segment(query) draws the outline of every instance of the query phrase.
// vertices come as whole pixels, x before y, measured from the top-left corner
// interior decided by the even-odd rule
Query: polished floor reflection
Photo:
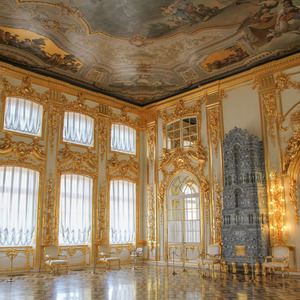
[[[61,300],[82,299],[86,300],[93,299],[122,300],[141,299],[243,299],[300,299],[300,276],[290,276],[284,279],[279,275],[274,276],[268,275],[266,279],[259,277],[257,283],[249,283],[250,277],[242,274],[234,275],[230,274],[226,276],[217,272],[214,277],[201,278],[197,270],[193,268],[189,268],[187,272],[182,272],[182,268],[175,268],[176,275],[172,274],[172,268],[145,264],[137,270],[133,270],[128,267],[123,266],[121,270],[115,270],[105,271],[99,268],[96,274],[91,274],[91,271],[70,271],[69,274],[60,274],[51,276],[47,273],[35,274],[29,274],[21,276],[14,276],[14,283],[7,283],[8,276],[0,275],[0,299],[18,300],[22,299],[31,300],[54,299]]]

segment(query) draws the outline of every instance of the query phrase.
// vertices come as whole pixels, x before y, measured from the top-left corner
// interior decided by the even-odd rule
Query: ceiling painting
[[[300,0],[142,0],[58,0],[0,0],[0,58],[5,61],[14,63],[40,73],[70,82],[135,104],[142,105],[180,93],[205,83],[298,51],[300,47]]]

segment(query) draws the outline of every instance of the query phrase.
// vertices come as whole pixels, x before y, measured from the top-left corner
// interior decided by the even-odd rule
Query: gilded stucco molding
[[[98,205],[97,212],[96,221],[97,219],[96,239],[96,243],[99,244],[107,244],[108,242],[108,238],[109,226],[107,221],[108,217],[108,212],[106,198],[105,186],[101,186],[103,187],[100,187],[99,195],[99,199],[97,205]]]
[[[14,260],[19,254],[23,254],[25,257],[25,262],[24,266],[18,267],[19,268],[14,268],[14,270],[28,270],[33,269],[33,265],[31,268],[30,263],[30,258],[32,258],[33,257],[35,252],[32,246],[26,246],[24,247],[13,248],[9,247],[10,248],[5,247],[1,247],[0,250],[1,259],[3,257],[1,254],[5,254],[11,261],[15,261]],[[10,271],[10,269],[1,269],[1,271]]]
[[[155,203],[154,192],[152,187],[148,187],[147,200],[147,210],[148,214],[147,219],[147,225],[146,223],[147,229],[147,241],[150,248],[151,253],[153,253],[154,249],[154,246],[156,242],[156,236],[155,231],[156,227],[155,210]]]
[[[82,153],[73,151],[70,149],[70,145],[71,144],[67,143],[64,148],[61,149],[58,153],[59,158],[58,159],[58,171],[62,173],[63,172],[70,172],[75,171],[76,173],[91,176],[94,178],[98,175],[97,166],[97,162],[96,155],[92,149],[88,148],[86,152]]]
[[[215,234],[216,234],[215,242],[221,244],[222,242],[222,235],[221,231],[222,223],[222,202],[221,197],[222,199],[222,193],[220,184],[218,180],[215,180],[214,185],[215,183],[215,201],[214,199],[215,204],[214,209],[215,209],[214,213],[214,217],[216,222],[216,230]]]
[[[57,238],[58,234],[57,230],[58,224],[58,222],[56,214],[57,209],[56,208],[57,204],[56,197],[56,190],[54,181],[53,176],[51,173],[47,184],[46,197],[44,204],[43,215],[43,220],[42,231],[44,236],[43,237],[43,245],[56,245],[58,244],[58,240]]]
[[[112,108],[108,110],[108,114],[110,117],[111,122],[115,123],[119,123],[132,127],[136,129],[140,129],[143,128],[144,123],[142,118],[139,116],[134,119],[131,118],[128,114],[128,108],[125,106],[124,106],[119,114],[113,112]]]
[[[153,167],[154,165],[155,153],[156,137],[155,130],[155,126],[152,126],[147,128],[147,151],[148,155],[147,155],[149,160],[150,166]]]
[[[19,86],[14,86],[5,78],[3,78],[3,85],[2,96],[4,100],[7,97],[19,97],[30,100],[34,101],[43,105],[47,104],[48,102],[48,94],[47,92],[42,94],[39,93],[32,87],[31,78],[27,76],[25,76],[22,81],[21,85]]]
[[[0,154],[4,159],[4,157],[7,159],[2,161],[6,164],[17,164],[21,166],[28,166],[33,165],[41,171],[45,162],[46,158],[45,150],[41,144],[39,144],[39,138],[35,137],[32,143],[28,144],[24,142],[14,142],[12,139],[12,133],[6,133],[4,138],[1,138],[0,141],[3,144],[0,144]]]
[[[120,177],[124,178],[124,177],[132,180],[137,181],[138,179],[140,168],[139,163],[134,160],[134,156],[130,156],[129,160],[123,160],[119,161],[118,156],[118,154],[114,154],[112,158],[107,161],[107,179],[109,180],[114,177]]]
[[[48,117],[47,121],[48,125],[48,136],[50,147],[51,152],[53,152],[55,137],[55,133],[57,133],[59,129],[60,121],[60,112],[61,112],[60,108],[56,106],[50,105],[48,108]]]
[[[300,219],[298,203],[299,200],[297,194],[298,189],[296,180],[291,179],[290,181],[290,185],[289,198],[295,210],[295,216],[296,224],[299,225],[300,223]]]
[[[109,122],[108,120],[103,118],[99,118],[98,122],[98,126],[99,148],[101,161],[103,161],[107,150],[107,138],[109,135]]]
[[[220,127],[220,111],[219,107],[216,107],[209,110],[208,115],[209,134],[210,134],[211,141],[216,158],[217,157],[219,145]]]
[[[283,159],[283,171],[288,174],[288,170],[296,165],[298,160],[300,159],[300,150],[299,152],[300,146],[300,109],[298,108],[296,112],[291,114],[290,122],[290,126],[293,132],[293,136],[288,139],[285,136],[284,139],[287,144],[287,145],[284,152]]]
[[[264,95],[263,96],[263,106],[264,116],[267,127],[267,131],[273,145],[275,148],[276,142],[276,135],[275,131],[278,113],[277,114],[276,97],[275,93],[268,93]]]
[[[291,75],[289,74],[283,73],[281,72],[276,76],[275,81],[275,88],[281,92],[290,88],[298,89],[299,91],[300,87],[300,83],[291,80]]]
[[[181,98],[177,103],[176,106],[173,112],[169,113],[168,114],[166,110],[158,112],[158,117],[162,118],[163,120],[163,129],[165,132],[166,128],[166,124],[175,120],[178,119],[189,116],[197,116],[200,121],[201,115],[201,108],[203,104],[207,101],[207,95],[204,95],[201,99],[196,101],[195,105],[190,106],[186,106]]]
[[[164,200],[167,186],[171,178],[180,173],[186,172],[194,175],[200,184],[201,192],[207,204],[209,201],[210,189],[210,185],[208,179],[204,176],[203,172],[206,161],[206,152],[199,142],[198,144],[198,155],[195,150],[191,150],[185,151],[181,148],[176,149],[175,151],[171,151],[164,148],[162,150],[163,154],[159,161],[158,166],[159,170],[163,177],[160,183],[158,191],[158,198],[160,211],[162,216]]]

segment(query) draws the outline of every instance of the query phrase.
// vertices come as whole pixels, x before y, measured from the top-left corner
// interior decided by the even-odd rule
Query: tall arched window
[[[4,122],[4,129],[16,132],[38,136],[41,136],[42,132],[42,124],[43,110],[43,106],[27,99],[11,97],[7,97],[6,100]]]
[[[32,245],[35,235],[37,215],[38,192],[39,188],[39,172],[31,169],[14,166],[1,166],[0,169],[0,246],[28,246]]]
[[[187,174],[181,174],[174,178],[169,187],[167,200],[168,222],[168,243],[200,243],[201,239],[200,228],[200,206],[199,189],[193,177]]]
[[[60,198],[59,230],[59,244],[69,245],[76,244],[87,244],[90,236],[92,223],[92,210],[93,188],[93,181],[91,177],[75,174],[68,174],[70,173],[61,175]]]
[[[125,243],[132,243],[135,241],[136,225],[136,183],[130,181],[124,180],[111,180],[110,185],[110,244]]]
[[[111,150],[119,152],[131,154],[135,155],[136,153],[136,130],[131,127],[121,124],[112,124],[111,129]]]

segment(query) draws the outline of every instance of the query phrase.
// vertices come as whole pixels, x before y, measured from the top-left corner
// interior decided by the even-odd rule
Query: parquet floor
[[[188,268],[186,273],[180,268],[175,268],[177,275],[172,275],[172,268],[168,267],[143,264],[138,270],[132,270],[127,266],[122,266],[121,270],[114,269],[107,271],[98,268],[96,274],[92,274],[90,270],[76,271],[71,270],[69,274],[61,273],[52,276],[48,273],[33,273],[20,276],[14,276],[14,283],[8,283],[9,276],[0,275],[0,300],[47,300],[53,299],[60,300],[95,299],[112,300],[151,299],[254,299],[286,299],[300,299],[300,276],[290,276],[284,279],[279,275],[270,275],[265,279],[259,277],[257,283],[249,283],[250,277],[242,274],[233,275],[216,272],[214,277],[201,278],[196,268]]]

